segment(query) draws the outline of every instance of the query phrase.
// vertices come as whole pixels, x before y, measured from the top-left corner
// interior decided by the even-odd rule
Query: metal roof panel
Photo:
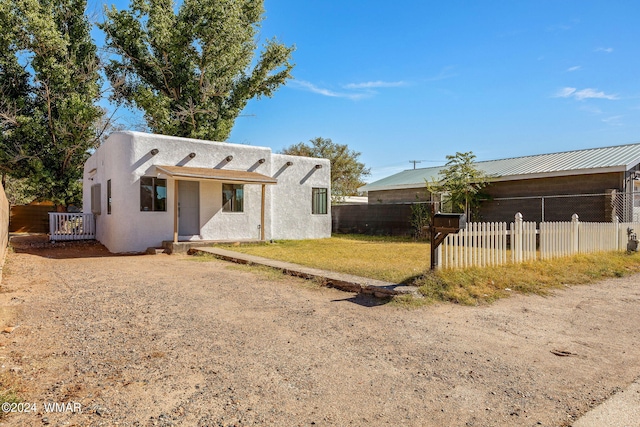
[[[591,169],[604,169],[618,167],[628,170],[640,163],[640,143],[561,152],[476,162],[477,167],[488,175],[499,178],[511,178],[528,175],[543,174],[551,176],[555,173],[566,176],[568,171],[575,171],[582,174]],[[407,188],[413,185],[424,185],[425,181],[437,180],[439,171],[445,166],[433,167],[406,170],[366,185],[360,188],[361,191],[374,191],[378,189]]]

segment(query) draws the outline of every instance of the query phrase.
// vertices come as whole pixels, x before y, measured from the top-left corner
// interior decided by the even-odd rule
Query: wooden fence
[[[95,239],[95,219],[93,214],[89,213],[61,213],[49,212],[49,238],[51,241],[70,240],[84,240]]]
[[[29,205],[17,205],[11,206],[10,213],[9,232],[30,233],[48,233],[49,227],[48,216],[49,212],[55,212],[56,208],[53,204],[31,204]]]
[[[578,216],[574,214],[571,222],[543,222],[538,225],[534,222],[524,222],[519,212],[508,228],[506,223],[470,223],[456,234],[449,234],[439,248],[440,268],[463,268],[475,266],[481,267],[505,264],[509,262],[515,263],[568,256],[580,253],[606,251],[627,250],[628,228],[640,231],[640,223],[620,223],[616,221],[609,223],[580,222]]]

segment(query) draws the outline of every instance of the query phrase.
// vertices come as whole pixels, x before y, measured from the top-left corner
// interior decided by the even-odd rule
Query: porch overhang
[[[260,225],[261,241],[265,241],[265,189],[266,185],[273,185],[278,183],[276,179],[256,172],[207,168],[160,165],[154,165],[158,173],[164,174],[174,179],[174,243],[178,243],[179,229],[179,188],[178,183],[180,179],[187,180],[208,180],[220,182],[239,184],[256,184],[261,185],[261,200]]]
[[[155,165],[156,170],[173,178],[199,179],[241,184],[277,184],[277,180],[269,176],[254,172],[233,170],[195,167]]]

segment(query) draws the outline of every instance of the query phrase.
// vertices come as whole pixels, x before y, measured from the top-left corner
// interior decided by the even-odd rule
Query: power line
[[[421,163],[421,160],[410,160],[409,163],[413,163],[413,167],[414,171],[416,169],[416,165],[417,163]]]

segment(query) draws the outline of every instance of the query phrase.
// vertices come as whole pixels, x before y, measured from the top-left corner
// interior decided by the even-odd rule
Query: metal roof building
[[[617,172],[627,172],[635,168],[640,162],[640,143],[631,144],[527,156],[477,162],[476,166],[490,176],[494,177],[493,181],[505,181],[604,173]],[[438,174],[443,166],[406,170],[366,185],[358,189],[363,192],[400,189],[423,188],[426,181],[438,180]]]
[[[483,199],[476,209],[474,216],[485,221],[513,221],[514,214],[521,213],[527,221],[568,221],[574,213],[583,221],[604,222],[613,221],[617,216],[621,221],[640,220],[640,143],[630,144],[476,162],[476,166],[490,177],[489,184],[482,190]],[[369,205],[395,205],[440,200],[440,195],[431,195],[427,189],[425,181],[437,181],[443,166],[406,170],[368,184],[359,189],[367,192]]]

